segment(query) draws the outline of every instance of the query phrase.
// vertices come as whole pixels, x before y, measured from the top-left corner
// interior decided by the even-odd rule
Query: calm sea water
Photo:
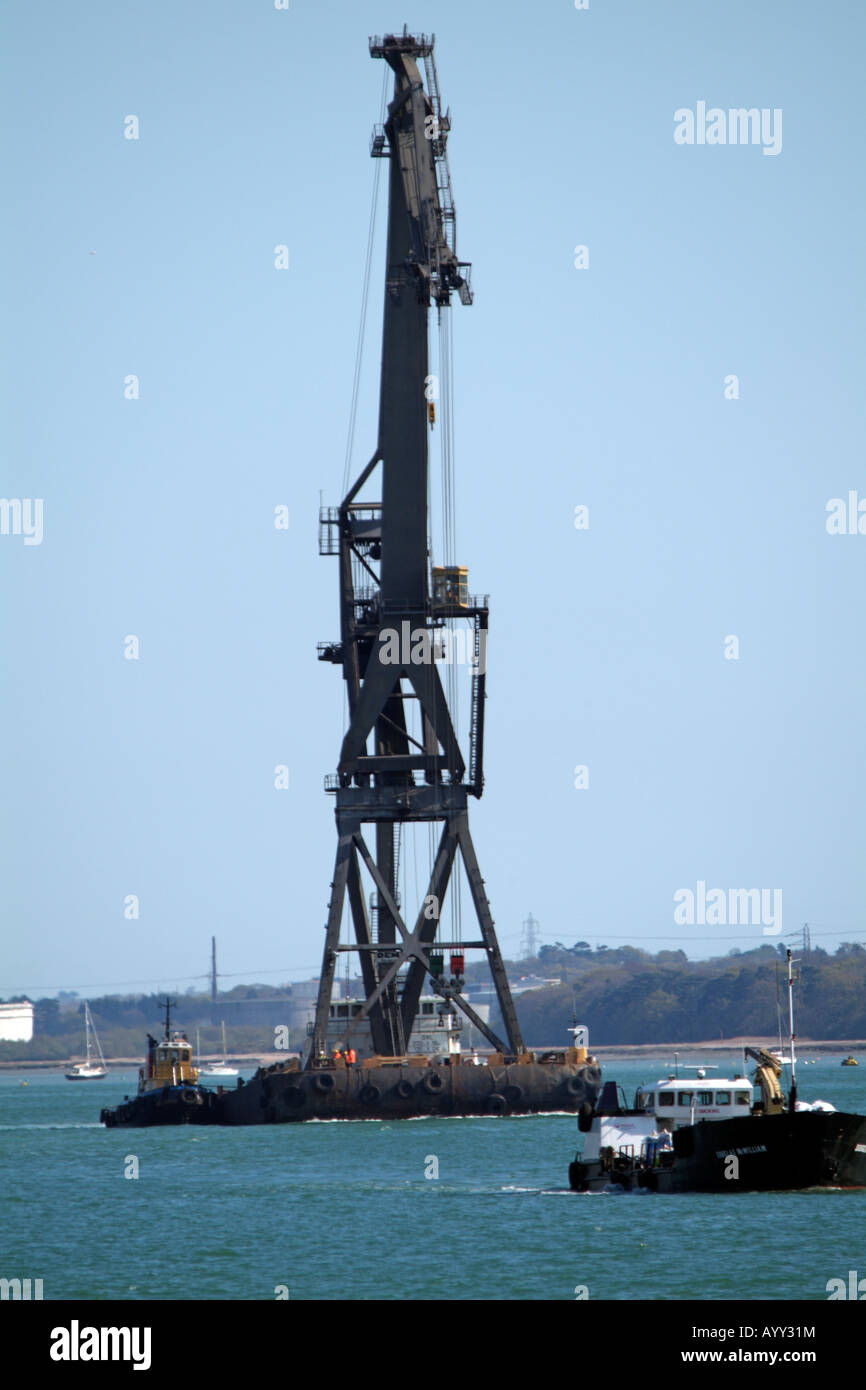
[[[286,1285],[290,1299],[479,1299],[569,1300],[585,1284],[591,1299],[826,1299],[826,1281],[855,1269],[866,1276],[866,1192],[696,1195],[576,1195],[567,1190],[567,1170],[578,1140],[575,1117],[557,1116],[285,1125],[270,1127],[107,1131],[98,1124],[99,1109],[134,1089],[134,1069],[125,1077],[72,1085],[56,1074],[20,1073],[0,1076],[0,1277],[42,1278],[45,1299],[274,1299],[277,1286]],[[800,1070],[800,1097],[828,1099],[839,1108],[866,1113],[866,1067],[844,1069],[837,1055]],[[606,1064],[604,1076],[620,1080],[630,1099],[635,1085],[667,1074],[667,1057],[655,1063]],[[131,1155],[138,1159],[139,1178],[125,1178]],[[732,1062],[714,1057],[724,1076]]]

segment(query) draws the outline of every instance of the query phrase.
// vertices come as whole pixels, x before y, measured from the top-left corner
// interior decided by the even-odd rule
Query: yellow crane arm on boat
[[[784,1108],[784,1096],[778,1081],[782,1071],[782,1065],[777,1058],[765,1050],[745,1047],[745,1054],[755,1060],[758,1064],[753,1080],[760,1086],[766,1114],[780,1113]]]

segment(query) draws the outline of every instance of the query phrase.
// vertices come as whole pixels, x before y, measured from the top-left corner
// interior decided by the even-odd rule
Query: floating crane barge
[[[451,118],[441,105],[432,39],[404,32],[370,40],[370,55],[387,62],[395,78],[385,126],[374,129],[370,154],[389,163],[389,199],[378,437],[374,453],[338,507],[322,511],[319,550],[338,559],[341,639],[320,646],[320,658],[342,667],[350,714],[335,776],[325,783],[334,796],[338,841],[315,1021],[302,1063],[270,1068],[222,1099],[222,1120],[229,1123],[271,1122],[320,1117],[414,1116],[429,1113],[466,1114],[574,1110],[597,1097],[601,1072],[584,1048],[569,1047],[537,1058],[524,1045],[469,827],[468,801],[482,795],[487,599],[469,596],[465,567],[431,564],[428,541],[428,444],[436,403],[429,400],[428,317],[434,305],[441,321],[455,293],[463,305],[471,305],[470,266],[457,257],[455,210],[446,150]],[[424,988],[439,998],[443,1012],[461,1011],[494,1049],[484,1065],[470,1065],[455,1051],[435,1059],[408,1050]],[[468,761],[462,755],[433,651],[449,620],[467,621],[471,694]],[[410,823],[442,826],[428,885],[412,924],[402,912],[397,888],[400,829]],[[352,1010],[342,1045],[357,1048],[360,1065],[335,1064],[330,1052],[329,1013],[338,962],[345,951],[358,952],[365,997]],[[463,997],[465,952],[486,952],[506,1037],[500,1038]],[[462,861],[479,929],[476,938],[442,941],[440,933],[443,905],[458,855]],[[362,500],[360,493],[380,468],[381,501]],[[354,940],[341,944],[341,926],[347,897]],[[368,912],[362,868],[372,884],[372,912]],[[363,827],[374,827],[369,847]]]
[[[452,561],[432,566],[428,537],[428,438],[435,421],[428,350],[428,317],[434,305],[444,334],[452,295],[471,305],[470,268],[456,252],[456,218],[446,151],[450,119],[441,102],[431,38],[406,32],[370,40],[370,54],[392,68],[395,86],[384,125],[374,129],[370,154],[389,163],[389,200],[378,438],[371,458],[337,507],[322,509],[319,552],[338,559],[341,630],[339,640],[320,644],[319,657],[342,668],[350,715],[335,775],[325,781],[334,798],[338,840],[315,1017],[303,1058],[259,1070],[252,1080],[218,1096],[214,1122],[228,1124],[276,1123],[317,1118],[372,1118],[574,1111],[594,1103],[601,1085],[600,1069],[585,1047],[567,1047],[535,1057],[524,1045],[469,827],[468,798],[482,796],[487,598],[469,596],[466,569]],[[449,702],[435,661],[455,619],[468,624],[467,671],[471,685],[468,760],[461,751]],[[442,826],[425,892],[412,925],[402,909],[398,884],[402,828],[427,824]],[[443,1020],[461,1012],[494,1049],[480,1064],[467,1063],[455,1042],[453,1026],[443,1027],[438,1051],[411,1048],[423,989],[438,999]],[[365,997],[348,1008],[340,1052],[355,1051],[355,1067],[333,1057],[332,1000],[338,962],[345,951],[358,953]],[[506,1037],[501,1038],[463,996],[466,951],[486,953]],[[440,932],[443,905],[459,855],[479,929],[474,939],[464,939],[458,906],[447,942]],[[379,468],[380,501],[360,496]],[[347,897],[353,940],[340,941]],[[372,889],[368,905],[362,868]],[[370,846],[363,827],[374,827]]]

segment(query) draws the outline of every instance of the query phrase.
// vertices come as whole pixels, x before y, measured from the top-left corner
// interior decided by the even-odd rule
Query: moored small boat
[[[85,1017],[86,1061],[72,1066],[72,1070],[66,1074],[66,1080],[71,1081],[103,1080],[107,1074],[104,1057],[89,1008],[89,1003],[84,1001]],[[98,1057],[98,1062],[92,1061],[92,1054],[95,1050]]]
[[[213,1063],[208,1066],[199,1069],[200,1078],[219,1080],[235,1078],[239,1075],[238,1069],[228,1065],[226,1044],[225,1023],[222,1022],[222,1062]]]

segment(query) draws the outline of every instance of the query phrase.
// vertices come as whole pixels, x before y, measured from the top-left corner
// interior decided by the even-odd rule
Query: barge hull
[[[329,1119],[351,1120],[413,1118],[429,1115],[454,1116],[576,1112],[584,1102],[593,1104],[600,1090],[601,1072],[595,1063],[476,1066],[339,1068],[332,1070],[288,1071],[277,1068],[259,1073],[248,1084],[218,1096],[217,1123],[236,1125],[285,1123]]]
[[[171,1088],[149,1092],[101,1112],[100,1119],[108,1127],[137,1128],[155,1125],[210,1124],[237,1126],[329,1120],[407,1119],[428,1116],[465,1116],[576,1113],[583,1104],[594,1105],[601,1087],[600,1067],[590,1061],[576,1064],[504,1064],[500,1066],[388,1066],[302,1070],[275,1066],[258,1072],[252,1080],[233,1089]]]

